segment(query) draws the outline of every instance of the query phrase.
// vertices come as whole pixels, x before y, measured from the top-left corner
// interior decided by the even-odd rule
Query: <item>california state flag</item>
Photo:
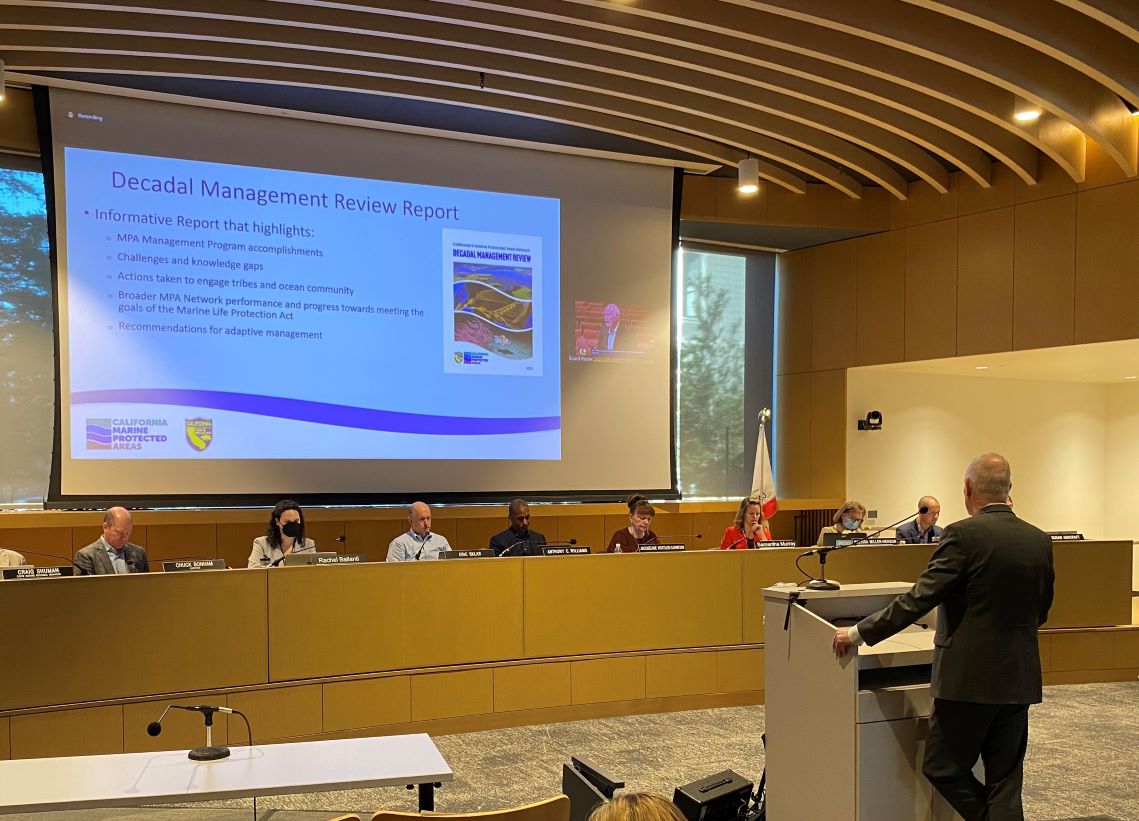
[[[763,514],[766,519],[771,519],[778,510],[778,504],[776,490],[764,422],[765,413],[760,416],[760,423],[754,467],[751,496],[761,499]]]

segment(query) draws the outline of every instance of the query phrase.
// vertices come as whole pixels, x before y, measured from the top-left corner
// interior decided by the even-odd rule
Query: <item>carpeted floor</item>
[[[571,754],[584,754],[626,781],[629,789],[656,791],[671,796],[674,787],[727,768],[757,781],[762,769],[761,735],[764,718],[763,707],[743,707],[573,722],[437,737],[436,742],[455,773],[455,780],[438,791],[437,810],[445,812],[488,810],[517,805],[558,793],[561,767]],[[1031,736],[1025,775],[1025,805],[1027,821],[1139,821],[1139,683],[1060,686],[1046,688],[1045,703],[1031,710]],[[415,795],[401,788],[270,797],[258,800],[259,821],[322,821],[345,811],[366,813],[380,808],[415,811]],[[253,821],[249,800],[190,807],[69,812],[8,816],[29,821],[205,821]]]

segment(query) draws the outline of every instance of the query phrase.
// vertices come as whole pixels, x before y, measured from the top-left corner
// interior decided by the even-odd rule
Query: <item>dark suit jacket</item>
[[[993,704],[1030,704],[1043,700],[1037,630],[1045,622],[1053,597],[1054,576],[1051,540],[1045,533],[1016,517],[1008,505],[990,505],[971,518],[948,525],[928,565],[912,589],[858,624],[858,632],[870,646],[890,637],[940,604],[936,633],[932,678],[932,696],[941,699]]]
[[[625,322],[621,321],[618,325],[614,337],[613,349],[608,349],[608,341],[609,329],[602,323],[599,333],[598,342],[598,348],[602,350],[623,351],[636,350],[634,334],[629,330]]]
[[[97,541],[81,549],[76,553],[75,562],[79,569],[81,575],[91,575],[114,574],[114,568],[101,541]],[[144,549],[140,546],[129,543],[124,547],[124,558],[131,573],[148,572],[149,568],[147,555]]]
[[[496,556],[500,555],[514,544],[508,556],[531,556],[538,555],[538,546],[546,544],[546,536],[529,529],[526,535],[522,540],[509,528],[507,529],[491,537],[489,547],[494,550]]]
[[[911,521],[897,528],[896,532],[896,536],[908,543],[918,543],[922,541],[919,537],[918,529],[918,525],[916,521]],[[944,529],[936,524],[925,534],[925,541],[929,542],[932,537],[940,538],[944,533]]]

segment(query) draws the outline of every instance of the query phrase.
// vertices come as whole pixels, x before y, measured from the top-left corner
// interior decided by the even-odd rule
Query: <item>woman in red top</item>
[[[722,549],[749,549],[757,547],[759,542],[772,540],[767,522],[764,518],[762,504],[759,499],[751,496],[742,500],[733,525],[725,530],[720,547]]]

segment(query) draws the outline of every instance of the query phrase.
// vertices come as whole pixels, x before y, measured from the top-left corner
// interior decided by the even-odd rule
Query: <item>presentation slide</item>
[[[285,497],[348,504],[456,500],[623,498],[633,491],[675,497],[671,344],[675,181],[673,168],[225,108],[202,101],[147,99],[51,88],[49,96],[60,389],[51,502],[260,503]]]
[[[504,448],[524,459],[560,459],[560,388],[557,333],[559,206],[552,199],[70,148],[64,149],[68,205],[71,450],[72,459],[189,459],[500,458]],[[409,385],[393,390],[393,374],[415,374]],[[527,381],[523,402],[515,394],[519,380]]]

